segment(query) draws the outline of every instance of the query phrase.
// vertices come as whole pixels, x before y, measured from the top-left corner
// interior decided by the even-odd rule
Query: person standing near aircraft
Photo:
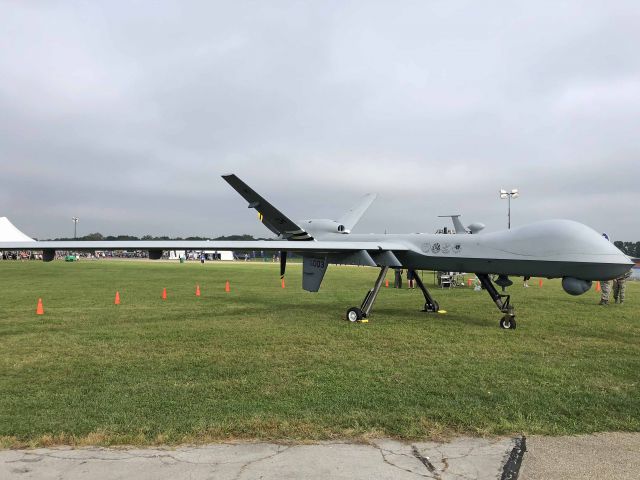
[[[394,288],[402,289],[402,274],[403,273],[402,269],[396,268],[394,271]]]
[[[621,276],[617,278],[613,281],[613,294],[615,303],[620,303],[620,304],[624,303],[626,284],[627,279],[631,276],[632,273],[630,269],[628,272]]]
[[[407,270],[407,274],[408,288],[410,289],[414,289],[415,287],[415,273],[413,270],[409,269]]]
[[[601,281],[601,297],[599,305],[608,305],[609,301],[612,283],[612,282],[608,280],[606,281]],[[609,241],[609,236],[605,233],[601,234],[605,239]]]

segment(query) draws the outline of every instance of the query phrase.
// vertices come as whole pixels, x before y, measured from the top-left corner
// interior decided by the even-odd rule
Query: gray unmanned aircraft
[[[61,241],[0,242],[0,251],[31,250],[42,251],[44,261],[53,261],[56,250],[68,251],[123,250],[129,249],[148,250],[150,259],[159,259],[165,250],[259,250],[280,252],[280,273],[284,278],[288,251],[303,256],[302,285],[305,291],[318,292],[329,264],[344,264],[377,267],[381,269],[373,287],[367,293],[360,307],[352,307],[347,310],[346,319],[355,323],[368,317],[389,269],[404,268],[410,271],[431,270],[475,273],[482,285],[502,314],[500,328],[516,329],[515,312],[509,295],[499,293],[495,285],[505,288],[513,283],[508,276],[532,276],[562,279],[562,288],[571,295],[580,295],[589,290],[593,281],[614,279],[628,271],[634,265],[629,258],[594,230],[582,224],[567,220],[549,220],[494,233],[479,233],[483,225],[473,224],[465,228],[457,215],[451,215],[456,235],[430,234],[354,234],[350,232],[374,200],[376,195],[369,194],[337,221],[326,219],[312,219],[294,222],[235,175],[222,176],[248,203],[248,207],[255,209],[264,225],[279,237],[273,241]],[[424,312],[437,312],[440,308],[418,275],[413,275],[425,298]],[[489,275],[497,275],[495,282]]]

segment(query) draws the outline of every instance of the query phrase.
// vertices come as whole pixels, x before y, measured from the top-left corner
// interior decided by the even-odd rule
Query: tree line
[[[85,235],[74,239],[69,237],[52,239],[56,241],[155,241],[183,241],[204,241],[208,240],[227,241],[243,241],[266,240],[272,240],[274,239],[256,238],[249,234],[221,236],[213,238],[196,236],[182,237],[157,236],[147,235],[140,237],[129,235],[111,235],[105,236],[98,232]],[[640,242],[615,241],[614,245],[624,253],[632,257],[640,258]]]
[[[614,245],[624,253],[632,257],[640,258],[640,242],[632,242],[614,241]]]
[[[184,237],[155,236],[149,235],[145,235],[141,237],[130,235],[111,235],[105,236],[98,232],[74,238],[65,237],[52,239],[55,241],[164,241],[204,241],[208,240],[225,241],[243,241],[266,240],[271,239],[255,238],[251,235],[246,234],[238,235],[221,236],[213,238],[196,236]]]

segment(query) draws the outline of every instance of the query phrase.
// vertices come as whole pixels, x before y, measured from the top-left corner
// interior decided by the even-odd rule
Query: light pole
[[[74,222],[74,241],[77,237],[77,224],[79,220],[79,218],[77,217],[72,217],[72,221]]]
[[[514,199],[519,197],[519,193],[518,189],[513,189],[509,192],[503,189],[501,189],[499,193],[501,199],[508,199],[508,229],[510,229],[511,220],[510,207],[511,198],[515,198]]]

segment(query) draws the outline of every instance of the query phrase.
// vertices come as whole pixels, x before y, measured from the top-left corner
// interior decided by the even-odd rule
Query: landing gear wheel
[[[346,319],[351,322],[356,322],[362,320],[363,316],[363,313],[360,308],[356,307],[352,307],[347,310],[346,317]]]
[[[516,324],[515,317],[510,315],[505,315],[500,321],[500,327],[503,329],[516,329]]]
[[[433,307],[430,306],[429,303],[425,303],[423,312],[438,312],[439,310],[439,304],[435,301],[433,301]]]

